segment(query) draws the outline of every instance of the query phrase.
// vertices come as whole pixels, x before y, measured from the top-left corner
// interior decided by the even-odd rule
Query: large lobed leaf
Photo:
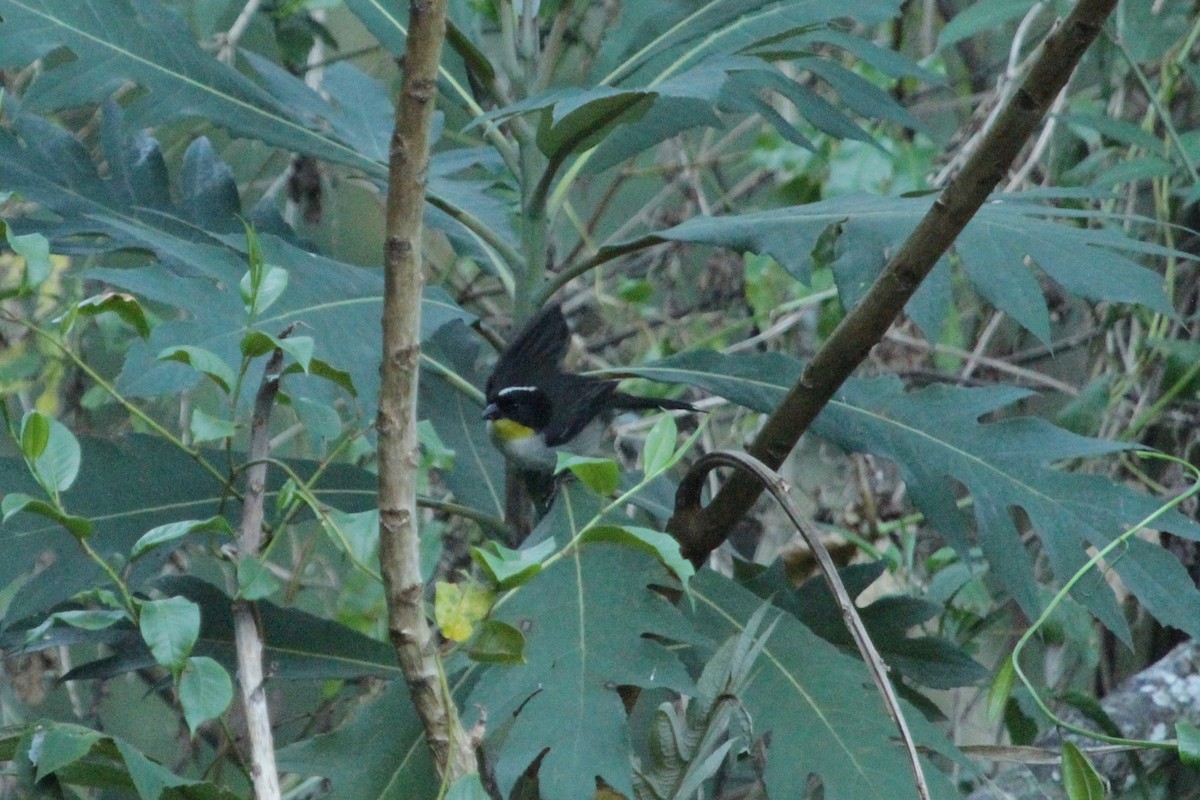
[[[1025,263],[1026,257],[1067,291],[1091,300],[1136,303],[1168,316],[1174,315],[1160,276],[1130,259],[1133,254],[1168,256],[1172,251],[1117,234],[1056,221],[1055,217],[1079,217],[1108,222],[1106,215],[1060,209],[1005,195],[983,206],[953,246],[978,293],[1046,343],[1050,336],[1049,314],[1037,278]],[[855,195],[782,209],[721,217],[696,217],[674,227],[645,236],[635,244],[647,245],[665,241],[699,243],[770,255],[800,281],[810,283],[815,251],[829,234],[835,234],[832,267],[843,305],[850,309],[862,298],[886,263],[928,210],[932,198],[889,198]],[[949,281],[927,281],[906,308],[929,337],[936,340],[949,299]]]
[[[1035,619],[1041,609],[1036,579],[1011,510],[1020,509],[1027,515],[1058,580],[1068,579],[1087,561],[1086,548],[1105,545],[1158,508],[1166,500],[1146,496],[1102,476],[1071,473],[1054,467],[1055,462],[1117,452],[1129,445],[1079,436],[1035,418],[1020,417],[982,424],[979,418],[997,413],[1032,394],[1026,390],[1005,387],[970,389],[937,385],[906,393],[899,378],[849,379],[813,423],[812,431],[849,451],[873,453],[895,462],[902,472],[909,495],[928,520],[965,557],[972,543],[971,520],[957,504],[959,485],[972,496],[975,533],[992,570],[1028,616]],[[801,362],[778,353],[732,357],[704,351],[683,354],[645,367],[623,370],[652,379],[691,384],[757,411],[771,412],[801,373]],[[1159,621],[1200,636],[1200,594],[1178,561],[1162,549],[1134,537],[1110,566]],[[1075,596],[1126,643],[1130,633],[1112,592],[1096,579],[1076,588]],[[1200,538],[1200,526],[1173,511],[1157,519],[1154,527],[1191,538]]]
[[[132,250],[152,252],[159,262],[140,268],[96,268],[83,273],[152,301],[180,309],[186,316],[156,326],[147,342],[134,343],[127,356],[118,387],[127,395],[150,396],[179,393],[198,382],[199,374],[177,363],[156,360],[162,350],[182,345],[197,346],[218,354],[236,373],[247,316],[237,287],[247,268],[247,247],[240,219],[243,212],[233,175],[204,138],[195,140],[185,152],[178,202],[173,201],[170,180],[158,142],[142,134],[128,132],[120,109],[110,103],[105,109],[102,134],[111,177],[103,178],[84,147],[69,133],[30,114],[17,113],[11,127],[0,129],[0,165],[9,188],[60,216],[61,222],[38,224],[59,251],[82,253]],[[262,212],[250,215],[260,226],[264,260],[287,269],[291,277],[281,298],[256,323],[256,328],[274,336],[291,323],[301,323],[301,333],[316,340],[315,356],[351,374],[364,417],[373,413],[377,388],[383,282],[382,273],[313,254],[299,247],[276,216]],[[422,307],[422,334],[427,337],[451,319],[471,319],[441,288],[430,287]],[[328,384],[299,375],[288,389],[293,395],[327,402],[333,400]]]
[[[616,790],[630,797],[632,768],[627,718],[617,686],[664,687],[687,693],[692,683],[678,658],[657,639],[691,638],[680,612],[650,588],[673,583],[662,565],[639,551],[617,545],[595,544],[578,547],[499,603],[492,616],[525,632],[524,665],[490,667],[462,707],[479,707],[487,713],[490,745],[494,748],[496,781],[506,797],[519,777],[544,750],[537,773],[541,797],[550,800],[566,800],[593,795],[597,775]]]
[[[758,660],[757,668],[740,698],[752,722],[754,737],[769,736],[764,777],[769,797],[797,797],[807,775],[819,777],[828,800],[890,799],[914,795],[911,772],[902,748],[894,742],[897,730],[871,687],[864,663],[843,653],[787,614],[781,615]],[[691,591],[696,600],[692,617],[700,631],[719,642],[739,633],[763,601],[759,597],[718,573],[703,571],[691,579]],[[918,744],[945,755],[953,752],[941,733],[910,706],[904,714]],[[959,797],[948,779],[926,760],[924,768],[934,798]]]

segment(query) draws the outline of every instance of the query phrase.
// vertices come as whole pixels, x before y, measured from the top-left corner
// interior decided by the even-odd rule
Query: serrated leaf
[[[615,686],[666,687],[688,692],[692,684],[677,658],[661,643],[644,635],[691,640],[678,611],[647,586],[670,579],[658,562],[630,548],[594,544],[577,548],[574,553],[541,572],[534,580],[510,594],[493,612],[493,617],[526,633],[525,665],[493,669],[460,707],[483,706],[490,719],[511,719],[496,757],[496,780],[505,797],[530,763],[548,748],[538,770],[540,793],[547,800],[586,797],[594,792],[596,775],[627,797],[631,792],[630,748],[625,713]]]
[[[201,656],[188,658],[178,681],[178,695],[189,729],[194,737],[200,725],[221,715],[228,707],[233,697],[233,686],[229,675],[223,667],[211,658]]]
[[[763,776],[769,796],[788,796],[795,786],[795,775],[818,775],[828,800],[888,800],[913,794],[911,772],[901,748],[894,746],[896,729],[875,692],[862,689],[871,682],[861,661],[843,654],[788,615],[782,615],[767,640],[746,688],[738,695],[758,731],[772,731],[770,753]],[[726,577],[704,570],[692,579],[696,624],[713,639],[723,641],[737,634],[761,608],[762,600]],[[909,706],[905,717],[918,744],[944,754],[954,753],[942,734]],[[926,760],[924,769],[934,798],[955,798],[959,796],[947,777]]]
[[[502,590],[512,589],[527,582],[540,571],[542,562],[556,550],[556,545],[553,539],[547,539],[532,547],[522,550],[512,550],[491,539],[478,547],[473,547],[470,552],[472,559],[485,570],[492,581]]]
[[[139,615],[139,631],[158,664],[176,672],[182,669],[200,633],[201,614],[198,605],[183,597],[171,597],[166,599],[144,601],[141,605]]]
[[[1036,418],[1022,417],[981,424],[978,419],[1028,396],[1027,390],[998,387],[975,390],[935,385],[907,393],[897,378],[847,381],[810,428],[813,432],[852,452],[869,452],[897,463],[913,500],[929,521],[962,555],[969,551],[971,521],[958,506],[954,485],[964,486],[974,498],[974,519],[985,556],[1000,583],[1033,619],[1042,609],[1030,562],[1011,515],[1011,508],[1023,508],[1041,541],[1055,575],[1065,580],[1085,563],[1085,547],[1103,546],[1162,504],[1102,476],[1069,473],[1054,467],[1055,462],[1118,452],[1127,444],[1077,436]],[[759,411],[771,411],[801,372],[800,362],[778,354],[731,356],[695,352],[625,371],[660,381],[692,384]],[[1184,612],[1180,598],[1196,598],[1197,591],[1174,558],[1134,536],[1112,566],[1151,613],[1167,624],[1200,634],[1200,617]],[[1073,595],[1125,642],[1129,640],[1128,626],[1111,592],[1077,588]],[[1200,528],[1179,514],[1167,513],[1154,525],[1189,538],[1200,538]]]
[[[1040,206],[1024,195],[1020,200],[1002,195],[983,205],[955,243],[954,250],[968,267],[968,277],[992,276],[978,288],[1001,310],[1009,312],[1036,335],[1046,336],[1045,299],[1036,297],[1026,258],[1070,292],[1089,299],[1136,303],[1171,317],[1175,313],[1165,294],[1162,277],[1132,260],[1132,254],[1171,255],[1171,251],[1102,229],[1083,228],[1054,221],[1058,218],[1091,218],[1102,224],[1112,220],[1108,214]],[[836,233],[834,273],[843,307],[854,307],[886,263],[885,253],[895,251],[927,211],[931,198],[884,198],[854,195],[784,209],[718,217],[695,217],[675,227],[611,247],[621,249],[666,241],[693,242],[772,256],[802,283],[811,283],[814,248],[831,231]],[[925,302],[943,306],[948,299],[949,281]],[[938,327],[941,320],[927,320],[922,325]],[[925,330],[928,336],[936,339],[937,330]]]
[[[468,647],[468,656],[473,660],[486,663],[509,664],[520,664],[525,662],[524,655],[525,637],[519,629],[498,620],[483,620],[477,635]]]
[[[620,469],[614,460],[605,458],[575,455],[563,452],[557,454],[556,474],[568,470],[586,486],[598,495],[609,496],[618,488],[620,480]]]
[[[444,636],[451,641],[465,642],[474,634],[474,626],[487,616],[494,601],[494,594],[485,587],[472,581],[468,580],[458,584],[441,581],[437,582],[435,589],[434,615],[436,623]]]

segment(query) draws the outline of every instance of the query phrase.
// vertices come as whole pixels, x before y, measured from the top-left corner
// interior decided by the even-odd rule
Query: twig
[[[233,62],[237,46],[250,24],[261,3],[261,0],[248,0],[246,4],[233,24],[223,37],[223,41],[218,56],[219,60],[228,64]]]
[[[776,499],[812,552],[834,599],[879,691],[890,716],[896,724],[905,747],[918,795],[922,800],[929,800],[930,794],[914,741],[909,730],[897,697],[887,676],[889,670],[873,644],[858,614],[854,603],[841,580],[834,563],[813,525],[799,512],[789,495],[790,487],[779,475],[751,455],[733,451],[716,451],[705,454],[694,463],[680,484],[676,497],[675,515],[693,513],[700,508],[701,494],[707,474],[717,467],[726,466],[745,471]]]
[[[383,355],[377,424],[380,527],[380,560],[389,614],[389,632],[437,770],[447,784],[478,770],[472,741],[461,725],[456,707],[447,687],[444,672],[424,606],[424,584],[419,568],[419,540],[417,528],[417,489],[419,458],[416,409],[420,355],[419,335],[422,277],[422,217],[429,163],[430,125],[435,107],[438,69],[446,28],[446,0],[411,0],[408,36],[402,62],[403,75],[390,148],[389,179],[386,219]]]
[[[250,743],[250,770],[256,800],[278,800],[280,793],[269,712],[264,685],[263,659],[264,645],[254,602],[239,599],[233,605],[233,616],[238,675]],[[269,451],[269,419],[279,387],[279,375],[283,360],[283,351],[277,348],[268,361],[256,398],[251,423],[249,458],[253,463],[245,471],[245,487],[242,516],[237,541],[238,564],[259,558],[262,549],[265,491]]]

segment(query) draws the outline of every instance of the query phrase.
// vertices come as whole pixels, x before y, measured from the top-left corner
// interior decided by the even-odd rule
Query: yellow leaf
[[[434,610],[435,620],[442,633],[447,639],[457,642],[463,642],[470,638],[474,631],[475,624],[485,618],[490,611],[494,597],[493,593],[481,585],[472,581],[468,581],[461,584],[438,582],[435,588],[435,601]]]

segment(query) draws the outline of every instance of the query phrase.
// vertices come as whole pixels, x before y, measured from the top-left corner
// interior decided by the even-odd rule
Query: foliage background
[[[7,790],[149,797],[245,795],[238,708],[221,703],[220,674],[232,675],[231,596],[257,601],[268,649],[270,701],[289,791],[304,792],[321,775],[339,798],[437,796],[437,788],[389,646],[375,548],[372,420],[378,391],[381,207],[404,15],[401,5],[352,0],[276,3],[0,0],[0,194],[6,237],[1,375],[12,437],[0,467],[5,502],[3,586]],[[479,421],[480,390],[500,333],[552,296],[564,301],[577,333],[573,367],[689,384],[711,397],[699,447],[741,446],[909,231],[1015,84],[1065,2],[669,2],[647,16],[622,3],[453,3],[429,182],[427,276],[421,324],[425,574],[465,585],[466,549],[504,532],[504,467]],[[912,707],[939,796],[952,796],[979,775],[947,742],[979,738],[981,683],[1051,596],[1088,557],[1184,487],[1179,469],[1132,458],[1136,444],[1192,459],[1197,376],[1193,215],[1198,189],[1194,4],[1121,4],[1038,137],[853,381],[830,404],[784,470],[847,562],[853,593],[871,592],[864,614]],[[766,504],[734,534],[676,609],[649,588],[678,580],[630,543],[632,530],[662,527],[671,505],[671,475],[663,474],[601,520],[623,533],[560,551],[607,502],[575,485],[529,539],[561,554],[507,584],[485,568],[474,579],[504,593],[491,618],[523,631],[523,665],[468,643],[446,660],[464,714],[487,712],[489,770],[504,796],[580,797],[604,782],[627,795],[670,796],[688,767],[712,797],[747,786],[785,797],[806,779],[827,797],[902,797],[909,776],[827,598],[804,578],[805,560]],[[1118,558],[1077,585],[1027,657],[1047,689],[1101,694],[1200,625],[1190,506],[1155,522],[1164,533],[1130,539]],[[252,399],[267,354],[292,322],[270,474],[272,546],[261,566],[232,565],[221,519],[235,519]],[[663,740],[675,697],[701,698],[723,679],[738,700],[731,714],[677,722],[713,733],[699,749],[674,751]],[[1045,724],[1022,689],[999,699],[1004,737],[1028,743]],[[635,486],[649,421],[617,420],[623,488]],[[162,656],[143,608],[175,601],[197,621],[165,626],[174,655]],[[729,653],[758,654],[751,671],[720,670]],[[1180,797],[1166,772],[1145,778],[1146,790]],[[204,671],[215,683],[190,693],[184,677]],[[630,708],[615,687],[641,687]],[[43,453],[29,450],[45,417]],[[751,625],[765,598],[770,622]],[[152,529],[163,543],[136,545]]]

